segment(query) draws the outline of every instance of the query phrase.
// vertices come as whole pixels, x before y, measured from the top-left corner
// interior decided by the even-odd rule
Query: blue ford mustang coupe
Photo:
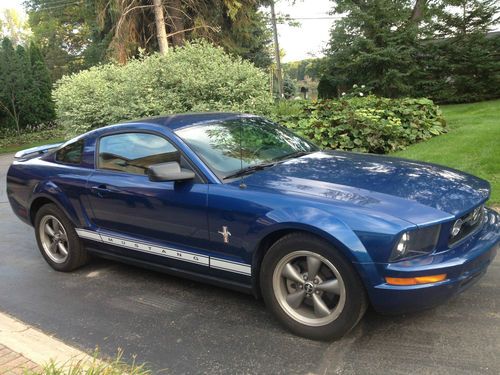
[[[379,312],[398,313],[430,307],[462,291],[483,275],[496,254],[500,236],[500,216],[483,206],[491,193],[487,182],[465,173],[431,164],[374,155],[320,150],[314,145],[279,126],[257,116],[226,113],[204,113],[152,118],[93,130],[61,145],[49,145],[19,152],[8,172],[7,187],[10,204],[17,216],[34,227],[40,252],[50,266],[59,271],[70,271],[85,264],[90,253],[190,278],[249,292],[262,297],[277,319],[293,332],[309,338],[326,340],[343,336],[361,319],[369,303]]]

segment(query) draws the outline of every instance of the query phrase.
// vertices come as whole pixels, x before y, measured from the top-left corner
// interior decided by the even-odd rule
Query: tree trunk
[[[463,35],[465,35],[467,31],[466,11],[467,2],[465,0],[462,5],[463,7],[463,24],[462,29]]]
[[[165,25],[163,9],[162,0],[152,0],[154,7],[155,20],[157,37],[159,46],[160,54],[168,54],[168,40]]]
[[[21,132],[20,127],[19,119],[19,115],[16,110],[16,104],[15,95],[13,91],[10,96],[12,109],[11,117],[14,119],[16,127],[17,134],[20,135]]]
[[[278,40],[278,35],[277,31],[276,18],[274,4],[274,0],[270,2],[271,14],[271,18],[273,30],[274,40],[275,53],[276,65],[276,73],[278,84],[279,95],[280,99],[283,97],[283,84],[281,64],[280,57],[280,52]]]
[[[424,8],[427,2],[427,0],[416,0],[412,12],[410,19],[410,21],[414,22],[418,22],[422,19],[424,11]]]
[[[174,46],[180,46],[184,44],[185,38],[185,34],[183,30],[185,30],[184,19],[182,8],[182,0],[171,0],[169,2],[170,6],[167,6],[167,11],[170,21],[172,28],[172,41]]]

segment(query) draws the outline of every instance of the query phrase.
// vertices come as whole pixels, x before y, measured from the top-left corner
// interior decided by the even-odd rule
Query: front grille
[[[449,245],[452,245],[464,239],[468,236],[476,231],[480,227],[484,220],[485,214],[486,216],[486,211],[483,204],[472,211],[466,214],[454,222],[450,231],[449,241]]]

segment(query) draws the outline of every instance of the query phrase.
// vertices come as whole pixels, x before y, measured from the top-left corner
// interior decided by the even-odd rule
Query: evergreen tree
[[[22,45],[17,45],[15,52],[17,56],[17,62],[18,66],[16,70],[18,71],[16,78],[17,82],[16,101],[16,105],[18,109],[20,128],[24,128],[24,127],[37,124],[36,105],[38,105],[39,91],[34,84],[34,82],[29,53]]]
[[[288,77],[285,77],[283,84],[284,91],[283,92],[285,99],[291,99],[295,97],[297,92],[297,87],[295,81]]]
[[[334,12],[347,14],[332,30],[328,54],[321,82],[320,95],[338,95],[342,92],[348,92],[353,84],[364,84],[375,94],[389,97],[408,96],[425,96],[440,102],[462,102],[500,97],[500,62],[499,37],[493,37],[486,34],[490,27],[498,22],[499,3],[493,0],[439,0],[434,1],[420,0],[338,0],[334,8]]]
[[[450,40],[448,47],[449,52],[447,53],[449,66],[449,74],[446,80],[453,89],[451,100],[444,98],[437,99],[443,102],[467,102],[485,100],[500,97],[500,37],[488,38],[486,34],[478,32],[472,32],[472,33]]]
[[[0,49],[0,113],[1,127],[14,126],[19,134],[26,127],[35,125],[53,120],[55,116],[54,111],[54,105],[51,96],[51,84],[47,69],[37,48],[33,45],[27,50],[19,44],[15,49],[10,39],[4,37]]]
[[[500,3],[496,0],[442,0],[436,20],[436,29],[440,35],[444,37],[461,36],[472,33],[487,33],[493,25],[497,24],[500,18],[499,14],[500,8]]]
[[[55,117],[55,109],[51,94],[52,88],[50,73],[44,61],[40,50],[34,42],[31,42],[29,48],[29,56],[34,88],[36,88],[37,95],[33,99],[37,101],[34,106],[35,114],[38,122],[51,122]]]
[[[245,6],[249,9],[245,9],[241,12],[245,13],[233,20],[226,16],[221,34],[221,39],[219,42],[228,52],[242,57],[254,63],[257,67],[264,68],[268,68],[272,63],[272,59],[270,51],[270,47],[272,39],[272,32],[268,26],[265,15],[258,10],[258,6],[256,3]]]
[[[18,56],[10,39],[4,38],[2,42],[0,53],[0,110],[6,120],[6,126],[14,125],[19,134],[21,130],[21,125],[20,120],[22,110],[19,105],[25,90],[24,76],[22,70],[22,65],[19,60]]]
[[[336,23],[331,32],[326,70],[323,79],[328,81],[330,87],[335,87],[337,92],[348,91],[353,84],[363,84],[371,88],[375,94],[390,97],[402,96],[411,94],[411,77],[416,67],[414,61],[419,34],[423,31],[418,27],[419,23],[409,22],[413,8],[413,2],[406,0],[360,0],[338,0],[333,11],[337,13],[346,13],[345,17]]]
[[[465,102],[485,100],[500,97],[500,36],[487,34],[492,25],[498,23],[498,14],[500,7],[495,1],[487,0],[444,0],[436,18],[436,29],[439,37],[423,44],[420,55],[421,73],[415,80],[415,90],[417,95],[430,97],[439,102]]]

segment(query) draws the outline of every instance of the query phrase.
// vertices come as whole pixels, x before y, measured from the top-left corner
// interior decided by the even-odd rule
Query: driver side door
[[[146,173],[150,165],[176,161],[186,168],[194,169],[178,149],[163,135],[143,132],[124,132],[102,136],[97,140],[96,153],[96,168],[88,181],[91,222],[102,235],[103,241],[120,248],[128,256],[149,259],[151,252],[141,250],[137,244],[155,244],[172,249],[177,258],[182,258],[182,251],[198,253],[197,249],[206,248],[209,238],[207,220],[207,202],[208,186],[198,174],[193,180],[181,181],[150,181]],[[172,265],[168,258],[161,258]],[[133,250],[135,245],[138,251]]]

